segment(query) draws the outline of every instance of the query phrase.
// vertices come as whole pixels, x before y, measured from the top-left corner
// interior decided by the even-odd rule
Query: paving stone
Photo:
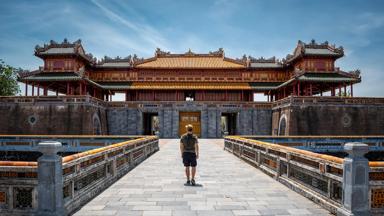
[[[240,205],[215,205],[215,207],[214,205],[215,209],[220,210],[238,210],[245,209],[245,207]]]
[[[234,215],[239,216],[249,216],[253,215],[251,216],[261,215],[259,211],[255,210],[233,210]]]
[[[232,211],[226,210],[228,211],[218,210],[201,210],[203,211],[198,211],[198,216],[232,216],[234,215]]]
[[[188,211],[183,210],[179,211],[181,210],[176,210],[172,212],[172,215],[175,216],[197,216],[197,211],[188,210]]]
[[[143,216],[170,216],[172,215],[172,211],[168,210],[166,211],[143,211]]]
[[[150,211],[159,211],[163,208],[161,206],[157,206],[143,205],[135,205],[137,206],[133,206],[132,210],[140,210],[147,211],[145,210]]]
[[[288,212],[292,215],[309,215],[312,213],[306,209],[288,209]]]
[[[263,215],[289,215],[289,212],[285,209],[262,209],[258,211]]]
[[[131,211],[133,210],[128,211],[122,210],[124,211],[118,211],[116,214],[116,216],[141,216],[143,215],[143,211]]]
[[[330,215],[327,211],[304,197],[298,194],[231,154],[223,150],[223,139],[200,139],[200,158],[198,162],[196,180],[202,187],[184,186],[185,181],[184,170],[179,151],[179,140],[168,140],[160,140],[160,150],[124,176],[77,212],[73,215],[155,215],[192,216],[205,215],[209,216],[246,215]]]

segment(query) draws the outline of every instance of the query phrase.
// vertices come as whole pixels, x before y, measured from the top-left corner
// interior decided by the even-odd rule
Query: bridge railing
[[[5,96],[0,97],[0,102],[9,103],[36,103],[40,102],[55,103],[67,103],[76,104],[87,103],[91,103],[98,106],[107,107],[113,107],[120,108],[118,107],[141,108],[175,107],[184,106],[186,103],[191,104],[205,105],[208,106],[230,108],[250,108],[269,109],[273,106],[271,102],[264,102],[260,101],[256,102],[248,101],[198,101],[156,101],[104,101],[94,97],[87,95],[63,95],[59,96],[11,96],[13,97]]]
[[[60,142],[63,146],[60,152],[81,152],[110,145],[116,143],[139,138],[144,136],[136,135],[73,135],[0,135],[0,151],[37,151],[38,143],[45,141],[50,141],[54,140]]]
[[[53,204],[62,201],[65,211],[69,214],[75,211],[137,165],[154,153],[159,150],[158,139],[156,136],[149,136],[130,140],[64,157],[60,165],[63,175],[59,176],[63,197],[59,200],[53,201]],[[0,161],[0,215],[32,215],[38,213],[39,201],[40,185],[38,162],[8,161]],[[53,185],[43,185],[44,192],[51,192]],[[48,169],[49,175],[53,176],[57,175]]]
[[[313,153],[313,152],[261,141],[249,139],[237,136],[229,136],[225,138],[224,149],[230,152],[257,167],[267,174],[286,185],[292,189],[323,206],[331,212],[336,214],[339,209],[343,207],[343,163],[344,159],[328,155]],[[384,162],[370,162],[369,183],[369,204],[371,213],[379,215],[384,213]]]
[[[379,105],[383,105],[384,103],[384,98],[362,97],[345,97],[323,96],[290,96],[277,101],[273,102],[273,108],[275,108],[290,104],[293,105],[302,105],[307,103],[312,105],[319,104],[335,104],[333,103],[342,104],[358,104]]]
[[[43,102],[54,103],[63,102],[63,103],[67,102],[74,103],[86,103],[84,102],[90,103],[88,102],[101,106],[106,106],[107,102],[91,96],[87,95],[75,95],[77,96],[71,95],[62,95],[58,96],[1,96],[0,98],[0,102],[17,103],[30,103]]]

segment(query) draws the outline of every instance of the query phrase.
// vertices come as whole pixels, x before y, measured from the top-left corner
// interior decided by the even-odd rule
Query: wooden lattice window
[[[0,191],[0,204],[5,204],[7,201],[7,193],[4,191]]]
[[[318,71],[325,71],[326,69],[326,65],[325,61],[315,61],[315,69]]]
[[[32,208],[32,194],[33,188],[14,188],[14,208],[21,209]]]
[[[376,189],[372,189],[371,192],[371,208],[383,208],[384,206],[384,189],[378,188]]]
[[[56,60],[58,61],[54,61],[53,64],[53,69],[63,69],[65,65],[65,62],[61,60]]]

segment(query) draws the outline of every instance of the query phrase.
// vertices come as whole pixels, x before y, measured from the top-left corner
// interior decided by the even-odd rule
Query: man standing
[[[183,163],[185,167],[185,172],[187,179],[187,185],[193,184],[191,185],[196,186],[195,177],[197,163],[196,159],[197,160],[199,156],[199,149],[197,136],[193,134],[193,126],[189,123],[186,127],[187,133],[181,136],[180,145],[180,147],[181,155],[183,159]],[[190,167],[192,167],[192,179],[190,179]]]

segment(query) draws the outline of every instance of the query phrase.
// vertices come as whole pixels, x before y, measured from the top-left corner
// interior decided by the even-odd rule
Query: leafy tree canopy
[[[18,73],[17,73],[19,69],[16,69],[10,66],[5,64],[5,63],[1,58],[0,61],[0,96],[12,96],[18,94],[20,91],[17,79],[18,77]]]

